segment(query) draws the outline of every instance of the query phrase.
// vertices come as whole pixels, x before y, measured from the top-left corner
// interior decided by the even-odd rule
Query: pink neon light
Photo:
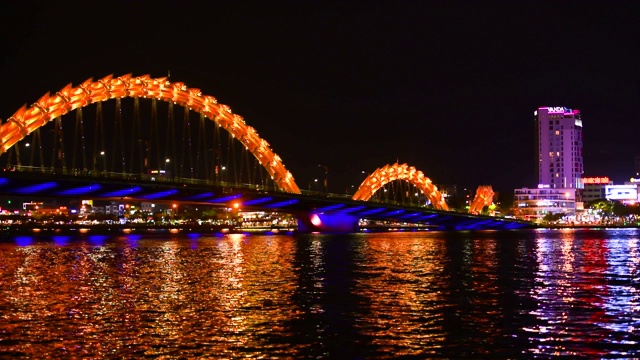
[[[313,214],[310,219],[312,224],[315,226],[318,226],[322,224],[322,222],[318,215],[317,214]]]

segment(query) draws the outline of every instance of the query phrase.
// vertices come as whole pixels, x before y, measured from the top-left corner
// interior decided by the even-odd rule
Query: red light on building
[[[585,184],[608,184],[610,181],[609,177],[584,177],[586,178],[582,178],[582,183]]]

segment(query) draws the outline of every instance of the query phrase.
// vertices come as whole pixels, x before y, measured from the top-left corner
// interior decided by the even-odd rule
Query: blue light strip
[[[385,208],[376,208],[378,209],[374,209],[366,211],[365,211],[359,214],[360,216],[376,214],[388,210]]]
[[[14,238],[15,243],[19,246],[31,246],[34,240],[32,236],[18,236]]]
[[[341,210],[346,213],[355,211],[359,211],[364,209],[367,207],[365,206],[357,206],[349,208],[348,208]]]
[[[82,187],[72,189],[64,190],[60,192],[58,192],[58,195],[77,195],[84,194],[99,190],[102,187],[98,184],[92,184],[94,185],[90,185]]]
[[[401,210],[402,209],[398,210],[392,211],[383,215],[390,216],[403,213],[404,211],[405,213],[405,210]]]
[[[110,192],[102,195],[105,197],[121,197],[129,195],[140,192],[142,188],[138,187],[129,188]]]
[[[210,202],[216,203],[220,202],[224,202],[234,200],[241,197],[243,195],[239,194],[229,196],[220,198],[210,200]]]
[[[53,238],[54,243],[59,246],[63,246],[68,245],[69,241],[70,243],[71,236],[65,235],[54,235]]]
[[[4,185],[9,183],[8,179],[6,178],[0,178],[0,185]]]
[[[322,208],[318,208],[313,211],[318,213],[331,211],[339,209],[345,206],[344,204],[336,204],[334,205],[326,206]]]
[[[299,200],[295,199],[291,199],[293,200],[289,200],[271,204],[270,205],[266,205],[266,207],[271,208],[288,206],[289,205],[295,204],[299,202]]]
[[[155,199],[167,197],[176,194],[178,191],[176,189],[172,189],[170,190],[164,191],[151,194],[144,196],[142,196],[142,198],[149,199]]]
[[[244,202],[244,205],[254,205],[259,204],[273,200],[273,198],[271,197],[264,197],[266,198],[261,198],[250,200]]]
[[[404,219],[411,218],[421,215],[421,213],[417,212],[416,213],[406,214],[400,217],[400,218]]]
[[[195,195],[192,196],[187,198],[188,199],[197,200],[205,198],[209,198],[214,196],[214,193],[210,192],[206,192],[208,193],[203,193]]]
[[[20,193],[30,194],[46,190],[48,190],[57,186],[58,185],[54,182],[48,182],[40,184],[39,184],[16,189],[15,192]]]

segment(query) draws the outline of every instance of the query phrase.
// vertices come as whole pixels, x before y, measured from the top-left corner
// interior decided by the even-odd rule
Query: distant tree
[[[104,222],[108,220],[115,221],[117,221],[117,216],[113,214],[94,213],[90,213],[92,214],[87,215],[87,220],[93,221]]]
[[[640,215],[640,204],[636,203],[637,204],[627,206],[630,214],[632,214],[638,216]]]
[[[160,223],[161,222],[162,222],[165,215],[164,212],[154,212],[152,215],[154,222]]]
[[[216,215],[217,213],[215,209],[207,209],[209,210],[204,210],[202,213],[202,219],[205,220],[212,220],[216,219]]]
[[[623,217],[625,217],[631,213],[630,207],[625,205],[620,202],[614,202],[612,209],[612,212],[614,216]]]
[[[566,214],[561,212],[555,213],[550,213],[550,212],[546,214],[545,215],[542,220],[544,224],[545,223],[554,223],[558,221],[563,218]]]
[[[599,199],[586,203],[585,207],[603,212],[610,212],[613,208],[613,203],[605,199]]]

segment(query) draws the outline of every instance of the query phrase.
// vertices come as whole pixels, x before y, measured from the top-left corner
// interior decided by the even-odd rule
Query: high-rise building
[[[579,189],[583,188],[581,178],[583,173],[582,134],[582,123],[580,111],[569,109],[565,107],[540,107],[534,112],[536,133],[536,153],[537,163],[536,172],[538,180],[538,185],[548,186],[550,188],[568,188]]]
[[[572,110],[565,107],[540,107],[534,112],[535,120],[535,134],[537,188],[522,188],[514,190],[514,206],[513,210],[517,217],[540,222],[547,213],[563,213],[569,216],[574,216],[583,208],[582,193],[584,186],[582,179],[583,170],[582,141],[582,122],[579,110]]]

